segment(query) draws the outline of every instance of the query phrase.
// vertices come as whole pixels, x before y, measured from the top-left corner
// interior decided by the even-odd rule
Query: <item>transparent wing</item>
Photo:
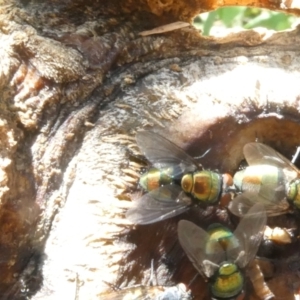
[[[197,226],[191,222],[185,220],[181,220],[178,225],[178,233],[179,241],[182,247],[190,260],[198,271],[202,276],[211,277],[214,273],[215,269],[211,266],[216,265],[225,260],[225,253],[220,244],[216,243],[215,250],[213,254],[208,254],[206,251],[206,244],[209,238],[209,234],[201,228]],[[208,261],[211,264],[207,264]]]
[[[236,260],[240,268],[244,268],[255,257],[262,238],[267,219],[266,212],[264,208],[264,205],[260,203],[256,203],[255,205],[251,207],[247,213],[241,220],[239,224],[234,232],[234,236],[238,239],[239,243],[239,249],[226,249],[227,257],[235,261]]]
[[[286,197],[286,184],[287,184],[285,176],[282,171],[282,170],[277,167],[273,166],[259,165],[254,166],[250,166],[243,170],[238,172],[234,176],[234,184],[240,189],[244,192],[246,191],[254,194],[258,194],[265,198],[272,199],[273,202],[279,202]],[[249,170],[250,172],[251,175],[247,174]]]
[[[141,131],[136,133],[136,140],[138,145],[142,152],[146,157],[155,167],[160,169],[173,166],[178,166],[181,168],[176,168],[177,172],[182,174],[188,172],[193,172],[197,169],[201,169],[201,166],[190,156],[176,145],[158,134],[150,131]],[[180,174],[174,174],[174,176],[178,176]]]
[[[243,151],[244,155],[249,165],[269,164],[277,167],[283,169],[286,176],[287,180],[293,180],[299,174],[299,170],[285,157],[272,148],[268,146],[261,143],[248,143],[244,146]]]
[[[228,207],[231,212],[235,215],[241,217],[245,216],[251,207],[256,204],[259,203],[263,205],[266,212],[267,216],[275,216],[287,213],[290,206],[286,199],[282,199],[279,201],[270,198],[266,198],[259,194],[255,194],[250,192],[245,192],[240,194],[231,201]]]
[[[148,224],[164,220],[180,214],[188,210],[191,203],[191,199],[187,196],[185,194],[179,186],[175,185],[167,185],[159,188],[148,193],[144,195],[139,199],[133,203],[133,207],[130,208],[126,213],[126,218],[130,220],[132,223],[139,224]]]

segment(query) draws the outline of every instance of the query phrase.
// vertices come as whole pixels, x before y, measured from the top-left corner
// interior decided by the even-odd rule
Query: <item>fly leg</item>
[[[204,260],[203,262],[203,266],[204,274],[208,277],[214,276],[213,275],[213,273],[214,275],[217,270],[218,270],[220,266],[208,260]]]
[[[298,158],[300,151],[300,147],[297,147],[296,153],[294,155],[291,161],[293,165],[295,162]]]

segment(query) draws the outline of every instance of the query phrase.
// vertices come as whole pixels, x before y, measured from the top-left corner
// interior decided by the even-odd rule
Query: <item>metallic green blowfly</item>
[[[237,297],[243,295],[244,281],[244,270],[251,261],[255,258],[263,233],[267,218],[266,213],[262,204],[258,203],[251,208],[240,222],[236,229],[233,233],[227,228],[219,224],[212,225],[205,231],[191,222],[185,220],[181,220],[178,225],[178,232],[179,242],[190,260],[201,275],[208,280],[209,284],[210,292],[213,298],[222,299]]]
[[[180,214],[188,210],[192,204],[212,205],[216,204],[227,187],[232,184],[232,177],[228,174],[221,174],[203,169],[195,160],[180,148],[168,140],[156,133],[149,131],[142,131],[137,133],[136,137],[137,143],[142,152],[154,167],[140,177],[140,185],[148,192],[139,199],[133,202],[133,207],[128,210],[126,216],[131,222],[138,224],[145,224],[157,222]]]
[[[269,146],[259,143],[248,143],[243,147],[243,152],[249,166],[243,170],[236,173],[233,178],[234,184],[241,193],[230,203],[229,208],[232,213],[238,216],[243,216],[248,209],[253,205],[258,202],[262,203],[265,207],[268,216],[274,216],[287,213],[290,209],[292,203],[296,208],[300,209],[300,180],[299,171],[289,160]]]

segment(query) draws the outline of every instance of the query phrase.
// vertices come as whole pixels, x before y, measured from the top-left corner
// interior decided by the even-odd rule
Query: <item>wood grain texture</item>
[[[242,159],[242,146],[247,142],[257,139],[274,147],[290,158],[299,143],[299,59],[300,39],[299,30],[281,33],[248,31],[231,34],[223,38],[204,37],[192,26],[156,35],[141,37],[139,32],[180,20],[189,21],[199,12],[234,3],[187,1],[149,1],[142,1],[66,1],[1,1],[0,14],[0,49],[1,57],[0,74],[1,104],[0,119],[0,243],[1,255],[0,294],[3,299],[26,299],[31,296],[35,299],[96,299],[113,284],[123,287],[135,284],[149,284],[151,259],[154,259],[158,285],[173,285],[179,282],[189,283],[196,273],[178,244],[176,228],[179,218],[188,218],[204,226],[215,220],[231,225],[225,210],[213,209],[203,212],[196,210],[166,222],[134,228],[123,216],[136,194],[136,186],[143,164],[133,159],[131,153],[139,153],[134,137],[137,130],[148,129],[158,132],[196,156],[211,148],[202,163],[207,168],[234,173]],[[198,276],[191,286],[195,299],[207,299],[207,285]],[[254,6],[285,10],[296,5],[276,3],[250,2]],[[283,276],[280,282],[273,278],[275,288],[285,285],[288,276]],[[282,298],[280,287],[277,293]]]

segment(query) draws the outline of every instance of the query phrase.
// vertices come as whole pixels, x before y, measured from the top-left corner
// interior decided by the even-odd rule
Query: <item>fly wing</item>
[[[174,174],[174,176],[189,172],[193,172],[197,169],[201,169],[201,168],[194,159],[176,145],[170,141],[156,133],[149,131],[141,131],[136,133],[136,140],[139,147],[142,152],[146,157],[156,168],[160,169],[164,168],[169,167],[179,166],[181,168],[176,168],[176,172],[179,174]]]
[[[255,165],[266,164],[275,166],[284,170],[287,180],[290,181],[296,178],[299,172],[299,170],[285,157],[272,148],[268,146],[261,143],[249,143],[244,146],[243,151],[245,157],[249,165]]]
[[[214,275],[215,269],[214,267],[225,259],[225,253],[220,244],[215,245],[215,250],[213,254],[208,254],[206,251],[206,244],[209,239],[209,234],[201,228],[197,226],[191,222],[185,220],[181,220],[178,225],[178,235],[179,241],[186,254],[191,262],[201,275],[205,277],[210,277]]]
[[[258,194],[265,198],[272,199],[276,202],[278,202],[286,197],[286,180],[285,175],[281,174],[282,173],[278,167],[267,165],[258,165],[254,166],[250,166],[243,170],[238,172],[234,176],[234,183],[236,187],[244,192],[249,192],[254,194]],[[249,176],[248,171],[251,171]]]
[[[231,201],[228,207],[229,207],[230,212],[239,217],[244,217],[252,206],[258,203],[262,204],[268,216],[275,216],[287,213],[290,206],[286,199],[282,199],[279,201],[273,198],[274,199],[263,197],[262,195],[249,192],[245,192],[240,194]]]
[[[136,201],[133,202],[133,206],[126,213],[126,218],[130,220],[132,223],[139,224],[148,224],[153,223],[167,219],[180,214],[188,210],[191,203],[191,199],[187,196],[185,194],[179,186],[173,185],[167,185],[161,187],[146,194]]]
[[[255,205],[251,207],[247,213],[241,220],[239,224],[234,232],[234,236],[237,238],[239,246],[238,248],[230,249],[231,248],[226,249],[227,257],[232,260],[237,261],[239,267],[244,268],[249,262],[253,260],[256,255],[259,246],[263,235],[267,219],[266,212],[264,208],[264,205],[260,203],[256,203]]]

